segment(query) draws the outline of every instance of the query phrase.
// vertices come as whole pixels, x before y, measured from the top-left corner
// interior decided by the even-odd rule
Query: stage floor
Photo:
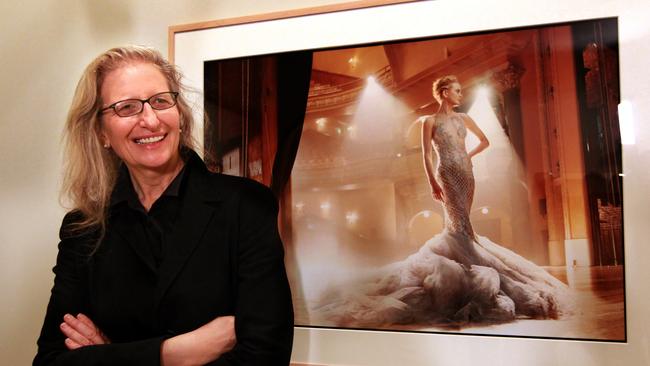
[[[509,336],[572,339],[604,341],[625,341],[624,266],[603,266],[601,267],[544,267],[548,272],[569,285],[574,295],[575,303],[574,313],[560,319],[552,320],[519,319],[509,323],[493,324],[481,324],[459,327],[455,326],[407,325],[395,325],[386,330],[426,332],[443,332],[467,334]],[[304,299],[299,298],[294,290],[295,324],[309,326],[309,318]]]

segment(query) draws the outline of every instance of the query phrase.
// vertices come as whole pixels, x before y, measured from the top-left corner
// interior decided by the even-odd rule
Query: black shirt
[[[129,225],[133,225],[132,233],[137,236],[134,241],[140,246],[140,251],[146,255],[148,260],[154,269],[158,269],[165,256],[168,246],[168,241],[173,230],[179,212],[187,166],[185,165],[162,194],[153,204],[148,212],[143,207],[134,188],[128,169],[122,164],[111,199],[111,207],[114,211],[121,210],[129,217]]]

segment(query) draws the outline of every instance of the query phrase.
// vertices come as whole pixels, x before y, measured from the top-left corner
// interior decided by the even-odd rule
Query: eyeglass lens
[[[144,102],[149,103],[152,108],[156,110],[164,110],[173,107],[176,103],[176,94],[171,92],[163,92],[155,95],[144,101],[135,99],[126,100],[118,102],[114,105],[114,109],[117,115],[123,117],[129,117],[140,113],[144,108]]]

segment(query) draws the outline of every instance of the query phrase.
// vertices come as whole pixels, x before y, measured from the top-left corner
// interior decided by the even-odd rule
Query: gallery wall
[[[53,277],[51,269],[55,263],[58,230],[64,211],[58,203],[61,160],[61,131],[76,83],[84,67],[99,53],[113,46],[129,43],[151,45],[167,55],[167,26],[335,3],[342,0],[296,0],[264,1],[260,0],[178,1],[161,0],[155,1],[29,0],[20,2],[0,1],[0,120],[0,289],[2,301],[0,312],[0,365],[28,365],[36,350],[35,344],[45,312]]]
[[[20,4],[8,1],[0,2],[0,158],[0,286],[2,301],[0,312],[0,365],[29,365],[36,350],[35,343],[45,311],[53,276],[51,271],[56,255],[57,233],[64,210],[58,203],[61,160],[61,131],[76,81],[85,66],[94,56],[112,46],[131,43],[152,45],[167,55],[167,26],[343,2],[347,0],[219,0],[156,1],[28,0]],[[650,302],[647,283],[640,275],[647,275],[648,248],[646,244],[650,227],[638,224],[650,216],[648,196],[640,195],[635,199],[626,198],[626,238],[628,315],[629,343],[563,342],[548,340],[433,335],[421,336],[407,333],[387,334],[372,332],[298,330],[294,355],[297,360],[351,365],[450,364],[450,355],[455,354],[452,364],[527,365],[603,365],[612,364],[649,365],[650,359],[647,306]],[[630,47],[640,42],[635,36],[648,37],[647,26],[634,28],[642,22],[637,19],[633,26],[623,26],[623,34],[627,35],[621,55],[627,60],[621,67],[639,70],[633,77],[628,72],[621,80],[623,90],[633,95],[636,117],[641,118],[649,115],[647,107],[637,101],[649,99],[650,74],[639,69],[636,58],[649,59],[648,52]],[[626,147],[625,170],[629,177],[626,187],[631,192],[642,193],[649,183],[646,160],[650,155],[650,134],[645,130],[638,130],[636,145]],[[624,0],[626,4],[640,14],[646,14],[650,7],[644,0]],[[585,8],[614,6],[614,2],[600,0],[597,5],[581,0]],[[638,90],[630,86],[635,83],[647,86]]]

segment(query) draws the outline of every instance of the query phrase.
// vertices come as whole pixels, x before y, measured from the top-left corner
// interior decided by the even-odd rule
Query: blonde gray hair
[[[442,104],[442,92],[450,87],[454,83],[459,83],[457,77],[453,75],[447,75],[436,79],[433,83],[432,88],[432,92],[433,96],[439,104]]]
[[[101,118],[98,112],[105,102],[101,98],[101,87],[106,77],[110,72],[129,64],[146,63],[156,66],[166,78],[170,90],[178,92],[177,105],[179,111],[181,132],[179,148],[193,149],[195,144],[192,138],[193,117],[191,109],[182,92],[185,88],[181,81],[182,76],[176,67],[163,58],[159,52],[152,48],[141,46],[125,46],[111,49],[98,56],[87,66],[77,85],[68,114],[64,131],[64,171],[61,195],[62,202],[81,213],[82,219],[74,223],[74,231],[99,227],[102,237],[104,232],[106,213],[121,161],[112,150],[104,148],[101,138]]]

